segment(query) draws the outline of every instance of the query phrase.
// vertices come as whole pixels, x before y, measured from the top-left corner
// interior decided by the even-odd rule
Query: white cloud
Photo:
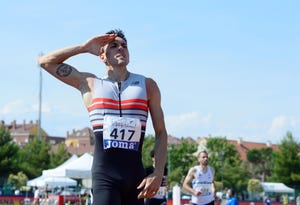
[[[201,128],[206,127],[206,128],[210,126],[211,122],[211,116],[210,114],[202,116],[200,113],[196,112],[192,112],[188,113],[185,113],[177,115],[170,115],[165,117],[165,120],[168,133],[173,135],[180,136],[195,136],[199,135],[200,131]]]
[[[22,115],[28,113],[32,113],[40,111],[39,110],[39,105],[37,104],[31,104],[21,99],[17,99],[4,105],[4,106],[0,108],[0,114],[3,115],[17,115],[15,116]],[[50,105],[49,107],[48,103],[43,103],[42,106],[42,112],[46,113],[51,111]]]
[[[19,99],[17,100],[16,100],[12,102],[10,102],[6,104],[2,107],[0,109],[0,114],[5,115],[20,113],[25,113],[29,111],[30,109],[29,107],[25,105],[24,101],[20,99]]]
[[[278,116],[274,118],[268,131],[267,134],[270,136],[276,137],[286,135],[284,134],[288,131],[293,131],[296,127],[298,123],[296,118],[295,117],[287,116]]]
[[[192,112],[188,113],[184,113],[179,115],[167,116],[166,118],[166,122],[169,126],[178,127],[178,126],[183,128],[192,127],[195,125],[199,125],[199,123],[204,124],[209,124],[211,116],[210,115],[206,116],[199,116],[201,115],[197,112]]]
[[[42,111],[43,113],[47,113],[51,112],[51,108],[49,104],[47,103],[42,103]],[[38,112],[39,110],[39,104],[34,104],[31,106],[33,110],[34,111]]]

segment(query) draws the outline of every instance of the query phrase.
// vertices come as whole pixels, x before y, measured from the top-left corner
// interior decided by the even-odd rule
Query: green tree
[[[250,194],[249,198],[252,199],[258,199],[259,197],[259,193],[263,192],[263,187],[261,185],[259,180],[257,179],[250,179],[248,182],[247,190],[249,193]]]
[[[228,143],[225,137],[211,137],[207,139],[206,146],[208,150],[209,154],[209,163],[215,170],[215,180],[221,182],[222,186],[221,187],[223,190],[225,187],[229,188],[233,188],[238,191],[244,190],[247,186],[248,180],[250,177],[248,170],[244,168],[242,160],[240,158],[239,154],[233,145]]]
[[[257,149],[249,150],[247,153],[247,159],[249,163],[249,169],[252,175],[252,177],[261,179],[261,181],[266,181],[267,178],[270,177],[272,172],[271,173],[273,162],[273,152],[272,148],[268,147],[266,148]]]
[[[65,145],[63,144],[58,144],[56,152],[52,151],[51,150],[50,157],[50,164],[49,168],[53,168],[59,166],[57,165],[61,165],[64,162],[71,157],[71,153],[69,153]]]
[[[169,145],[168,150],[168,162],[171,164],[168,164],[168,170],[170,174],[168,180],[169,178],[169,188],[171,188],[177,183],[181,184],[189,169],[193,166],[197,164],[197,159],[196,155],[194,155],[197,150],[197,144],[193,144],[191,143],[186,139],[182,139],[182,143],[174,145],[176,144]]]
[[[181,183],[184,177],[187,173],[189,168],[194,164],[197,163],[196,157],[192,154],[195,153],[197,149],[197,145],[189,143],[187,139],[182,139],[182,142],[179,144],[169,144],[168,146],[168,150],[166,166],[170,175],[168,176],[169,188],[171,188],[177,183]],[[142,155],[143,155],[143,163],[145,167],[147,166],[151,166],[152,164],[152,160],[150,156],[150,151],[154,149],[155,138],[153,135],[149,135],[144,138],[144,139]]]
[[[12,174],[9,175],[8,182],[9,184],[13,184],[13,185],[15,189],[19,189],[20,190],[22,186],[25,186],[27,181],[28,181],[28,179],[26,175],[22,172],[18,172],[16,175]]]
[[[291,132],[287,132],[285,137],[284,137],[279,145],[279,151],[275,153],[274,158],[274,166],[273,173],[271,178],[273,181],[282,182],[287,185],[292,185],[290,186],[298,185],[300,182],[300,172],[299,174],[300,166],[300,146],[298,142],[296,142]]]
[[[0,125],[0,178],[6,178],[8,177],[10,173],[14,173],[14,171],[16,171],[18,166],[17,163],[17,159],[19,148],[19,146],[14,142],[13,142],[9,132],[5,130],[5,128],[4,127]]]
[[[50,154],[51,147],[50,145],[43,136],[40,140],[37,136],[34,136],[24,147],[24,148],[20,150],[19,158],[19,162],[21,170],[31,179],[37,177],[41,175],[43,170],[51,168],[50,167]]]
[[[147,167],[152,165],[152,160],[150,154],[151,150],[155,149],[154,148],[155,137],[152,135],[148,135],[146,136],[145,136],[143,144],[142,154],[142,158],[144,167]]]

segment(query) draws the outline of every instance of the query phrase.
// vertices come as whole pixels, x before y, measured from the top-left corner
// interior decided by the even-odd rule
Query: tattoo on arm
[[[72,67],[70,65],[64,64],[63,63],[59,65],[56,70],[56,74],[61,77],[66,77],[70,75],[72,71]]]

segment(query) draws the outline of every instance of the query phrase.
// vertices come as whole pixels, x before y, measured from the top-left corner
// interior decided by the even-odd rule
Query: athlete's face
[[[198,158],[199,163],[202,165],[207,166],[208,164],[208,154],[204,152],[201,152]]]
[[[106,64],[111,66],[114,67],[126,66],[129,62],[129,54],[127,46],[127,43],[122,38],[118,37],[117,36],[114,40],[109,43],[104,47],[104,51],[102,55],[102,59]]]

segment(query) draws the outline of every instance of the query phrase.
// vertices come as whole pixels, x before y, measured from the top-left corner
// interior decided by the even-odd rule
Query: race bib
[[[118,117],[106,116],[104,117],[103,128],[103,143],[104,149],[116,148],[132,150],[138,150],[141,136],[141,123],[139,119],[134,118]]]
[[[161,186],[153,198],[160,199],[162,199],[166,197],[166,193],[167,189],[165,186]]]
[[[166,176],[163,176],[161,185],[155,196],[152,198],[161,199],[162,199],[166,197],[167,189],[167,180]]]
[[[209,183],[198,183],[194,185],[194,189],[198,191],[200,191],[202,196],[209,195],[212,193],[211,184]]]

